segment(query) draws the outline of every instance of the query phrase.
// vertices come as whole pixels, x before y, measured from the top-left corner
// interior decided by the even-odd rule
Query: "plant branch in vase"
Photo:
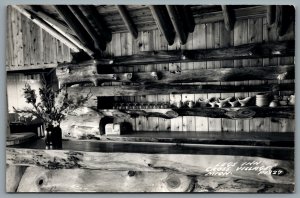
[[[64,120],[67,115],[72,114],[77,108],[82,107],[85,103],[93,95],[89,92],[85,97],[81,96],[75,97],[69,97],[66,87],[63,87],[55,91],[52,87],[45,84],[39,90],[40,102],[37,102],[37,97],[36,92],[29,84],[25,84],[25,88],[23,90],[25,99],[27,103],[31,105],[31,108],[18,109],[14,108],[14,111],[19,114],[24,116],[25,115],[31,116],[35,118],[40,118],[46,126],[46,140],[45,138],[47,148],[51,148],[55,149],[57,148],[61,148],[62,144],[62,134],[60,126],[61,121]]]

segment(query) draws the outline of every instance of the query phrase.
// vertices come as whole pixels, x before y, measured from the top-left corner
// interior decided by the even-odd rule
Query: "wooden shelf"
[[[145,95],[166,94],[181,94],[188,93],[192,94],[207,93],[223,93],[246,92],[266,92],[289,91],[294,91],[295,83],[290,83],[278,84],[272,83],[274,84],[254,85],[215,85],[209,84],[201,85],[197,85],[159,84],[150,84],[130,85],[108,86],[97,86],[72,87],[68,87],[68,91],[71,95],[75,95],[79,93],[83,95],[91,92],[95,96],[103,97],[112,96],[141,96]],[[87,79],[88,82],[91,79]]]
[[[216,118],[239,119],[244,119],[261,118],[268,117],[285,118],[289,118],[293,119],[295,114],[294,106],[265,107],[250,106],[248,107],[222,108],[201,107],[197,108],[181,108],[159,109],[130,109],[126,110],[110,109],[99,109],[97,110],[107,116],[124,117],[124,118],[129,117],[136,117],[140,116],[151,117],[159,117],[169,119],[175,118],[179,116],[195,116]]]

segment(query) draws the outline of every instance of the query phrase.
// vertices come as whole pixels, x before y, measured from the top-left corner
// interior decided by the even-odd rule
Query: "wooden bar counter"
[[[28,186],[33,185],[32,192],[65,191],[75,191],[70,185],[76,185],[80,182],[82,192],[104,191],[131,192],[145,190],[152,192],[160,191],[165,192],[209,192],[208,186],[216,185],[213,191],[220,192],[236,189],[243,193],[245,189],[255,192],[262,190],[266,192],[280,192],[293,191],[294,183],[294,150],[293,145],[269,143],[271,146],[262,146],[240,145],[232,143],[238,136],[231,135],[227,140],[232,139],[231,145],[225,145],[226,139],[222,142],[215,141],[207,144],[183,143],[134,142],[130,140],[123,142],[105,140],[99,141],[94,140],[82,141],[63,140],[63,149],[57,150],[46,150],[43,139],[12,146],[6,147],[7,167],[28,166],[19,184],[18,191],[22,191],[22,186],[28,190]],[[89,177],[84,177],[85,182],[77,178],[64,184],[53,182],[58,181],[57,177],[79,177],[86,174],[93,175],[93,183]],[[112,185],[103,187],[111,182],[104,183],[104,179],[119,183],[119,186]],[[137,188],[129,188],[125,185],[133,185]],[[23,178],[27,175],[31,183]],[[256,136],[263,140],[268,141],[262,136]],[[265,184],[271,188],[264,189]],[[125,183],[132,179],[132,183]],[[218,185],[225,185],[221,189]],[[147,180],[154,183],[150,185]],[[288,140],[283,138],[283,142]],[[76,191],[81,190],[76,187]]]

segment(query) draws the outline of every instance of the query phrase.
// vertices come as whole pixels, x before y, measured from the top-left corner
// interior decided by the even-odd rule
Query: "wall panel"
[[[6,57],[6,66],[9,70],[13,70],[15,68],[22,69],[26,69],[26,67],[35,66],[43,66],[51,64],[56,64],[62,62],[70,62],[72,57],[71,58],[71,53],[69,48],[55,38],[50,35],[28,19],[28,18],[19,13],[19,12],[10,6],[7,6],[7,34]]]
[[[132,48],[132,54],[137,53],[140,51],[147,51],[167,49],[169,50],[182,49],[206,49],[224,47],[249,43],[260,43],[264,41],[269,41],[280,40],[273,27],[267,26],[265,18],[257,18],[255,19],[246,19],[237,21],[233,30],[229,31],[226,30],[223,22],[219,22],[204,24],[197,24],[194,32],[189,34],[186,45],[182,45],[177,37],[173,45],[168,46],[162,34],[157,30],[140,32],[137,40],[130,38],[131,42],[136,44]],[[210,131],[229,132],[270,131],[274,132],[279,131],[293,131],[294,120],[269,118],[259,118],[248,120],[235,120],[186,116],[168,120],[157,118],[150,118],[138,117],[135,122],[135,130],[140,131],[203,131],[205,132]],[[184,70],[190,70],[204,68],[239,67],[248,67],[276,65],[280,63],[285,64],[292,64],[291,56],[286,58],[268,58],[216,61],[199,62],[162,64],[133,66],[134,72],[169,70],[169,71]],[[195,94],[181,94],[159,95],[139,96],[135,97],[134,101],[138,103],[154,103],[169,102],[176,105],[180,101],[184,103],[189,100],[196,102],[200,99],[205,99],[213,97],[217,97],[226,98],[231,96],[243,98],[249,96],[255,96],[257,93],[238,92],[236,93]],[[238,81],[234,82],[213,82],[222,85],[260,84],[269,83],[266,81]],[[114,46],[118,46],[127,45],[123,39],[113,40]],[[110,53],[116,55],[119,49],[112,49]],[[130,67],[126,67],[125,71],[132,71]],[[129,103],[133,101],[132,99],[128,98]],[[206,83],[213,84],[212,82],[204,82]],[[194,82],[193,84],[202,84]],[[120,42],[119,44],[114,42]]]

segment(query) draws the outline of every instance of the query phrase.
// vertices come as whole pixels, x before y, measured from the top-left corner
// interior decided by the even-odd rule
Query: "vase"
[[[46,148],[51,149],[61,149],[62,147],[62,132],[60,126],[57,126],[55,127],[51,125],[49,125],[46,129],[46,135],[45,140]]]

